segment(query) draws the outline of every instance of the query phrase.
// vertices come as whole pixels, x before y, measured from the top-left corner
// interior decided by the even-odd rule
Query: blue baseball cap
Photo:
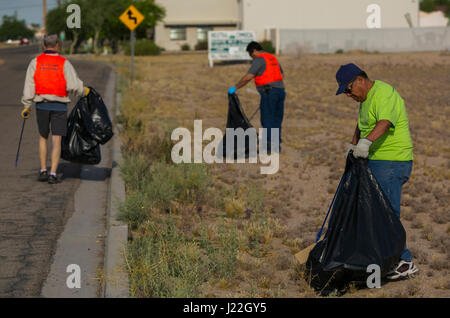
[[[352,63],[348,63],[350,64],[343,65],[340,67],[336,74],[336,79],[338,83],[339,86],[336,95],[343,93],[346,88],[347,88],[349,83],[358,75],[363,71],[359,68],[359,67]]]

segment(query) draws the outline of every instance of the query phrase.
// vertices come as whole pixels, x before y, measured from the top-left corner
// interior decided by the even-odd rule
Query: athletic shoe
[[[401,260],[397,267],[387,274],[387,279],[394,280],[407,277],[415,273],[419,270],[415,265],[413,262],[407,262],[403,260]]]
[[[47,171],[46,170],[39,173],[38,181],[43,182],[48,181],[49,176]]]
[[[51,184],[55,184],[60,182],[60,181],[56,176],[52,175],[51,174],[48,178],[48,183]]]

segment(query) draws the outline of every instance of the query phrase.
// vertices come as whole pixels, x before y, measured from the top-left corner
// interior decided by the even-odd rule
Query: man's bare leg
[[[62,137],[60,136],[52,136],[52,148],[51,165],[51,169],[50,174],[55,174],[56,176],[57,166],[58,168],[59,159],[61,155],[61,141]]]
[[[47,138],[40,136],[39,143],[39,149],[40,159],[41,171],[47,169]]]

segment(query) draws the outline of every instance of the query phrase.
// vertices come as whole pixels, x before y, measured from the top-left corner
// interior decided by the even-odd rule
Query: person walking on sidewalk
[[[409,124],[404,101],[396,90],[387,83],[377,80],[371,81],[365,72],[351,62],[340,67],[336,74],[336,79],[339,86],[336,95],[343,93],[360,104],[358,122],[348,151],[353,150],[353,156],[357,158],[368,158],[368,166],[388,199],[396,215],[400,218],[400,202],[402,187],[408,180],[411,174],[413,159],[413,147],[409,129]],[[397,266],[387,274],[387,279],[396,279],[409,276],[419,270],[413,262],[411,252],[405,247]]]
[[[279,135],[278,142],[278,146],[272,150],[281,151],[281,129],[284,113],[284,103],[286,94],[283,79],[283,71],[276,57],[270,53],[264,52],[262,46],[258,43],[253,41],[248,44],[246,50],[253,60],[249,70],[234,87],[229,88],[228,93],[232,94],[244,86],[253,79],[257,89],[261,97],[260,101],[261,121],[262,126],[267,129],[266,136],[263,140],[267,145],[267,152],[270,153],[272,144],[271,141],[271,128],[278,129]]]
[[[59,160],[61,153],[61,137],[66,135],[67,127],[67,103],[71,103],[68,95],[69,91],[77,96],[87,95],[89,92],[89,88],[83,86],[83,82],[78,77],[76,72],[71,63],[59,54],[61,47],[61,42],[59,38],[56,34],[46,34],[43,39],[43,46],[44,52],[32,60],[29,65],[27,70],[24,87],[22,101],[24,108],[20,114],[24,119],[28,118],[31,112],[31,105],[35,103],[37,123],[40,136],[39,143],[40,170],[38,180],[52,184],[60,182],[56,174]],[[47,171],[47,143],[50,127],[52,134],[52,147],[50,175]]]

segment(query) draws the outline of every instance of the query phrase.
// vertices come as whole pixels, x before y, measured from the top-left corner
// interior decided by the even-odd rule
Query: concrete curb
[[[121,147],[121,143],[116,121],[114,119],[114,131],[112,155],[112,167],[108,198],[107,217],[106,221],[107,231],[107,235],[105,245],[104,273],[106,278],[103,295],[106,298],[125,298],[130,297],[129,290],[129,280],[128,273],[126,269],[125,254],[127,246],[128,234],[128,224],[117,220],[119,207],[119,203],[125,200],[125,185],[121,175],[119,165],[122,161]],[[121,97],[120,93],[116,93],[115,112],[115,119],[120,112],[121,104]],[[119,81],[119,76],[117,73],[116,88]]]

